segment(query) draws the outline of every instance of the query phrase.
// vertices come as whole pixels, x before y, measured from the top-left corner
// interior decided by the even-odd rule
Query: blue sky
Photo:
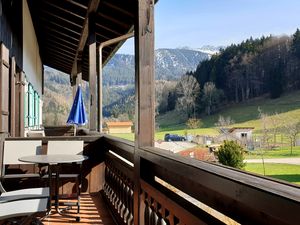
[[[198,48],[204,45],[225,46],[234,43],[238,43],[251,36],[255,38],[270,34],[277,35],[287,34],[290,35],[300,26],[300,0],[159,0],[155,9],[155,48],[170,48],[185,47]],[[129,40],[118,52],[133,54],[133,40]]]

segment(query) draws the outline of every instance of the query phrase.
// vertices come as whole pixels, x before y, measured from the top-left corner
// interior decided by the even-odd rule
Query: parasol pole
[[[74,136],[76,136],[76,124],[72,124],[74,125]]]

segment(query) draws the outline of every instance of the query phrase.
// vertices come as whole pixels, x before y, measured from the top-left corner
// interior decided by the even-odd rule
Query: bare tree
[[[186,126],[190,129],[196,129],[202,126],[203,123],[202,123],[201,119],[193,118],[189,118],[186,123]]]
[[[293,150],[293,148],[295,145],[297,135],[300,133],[300,124],[299,120],[293,119],[295,118],[287,117],[284,122],[282,128],[282,130],[284,134],[290,141],[290,153],[292,156]]]
[[[188,119],[191,115],[192,112],[195,115],[196,100],[199,95],[200,91],[200,86],[195,77],[194,77],[190,75],[184,75],[178,83],[176,90],[178,97],[176,105],[176,109],[180,111],[180,110],[184,111],[187,115]]]
[[[270,131],[272,132],[273,136],[273,146],[276,146],[277,144],[277,134],[279,133],[280,129],[281,128],[283,124],[282,123],[282,119],[278,113],[276,111],[276,113],[270,116],[269,119],[271,127]]]
[[[219,128],[221,133],[223,128],[227,128],[231,125],[235,123],[233,119],[232,120],[230,116],[225,117],[221,115],[220,115],[218,120],[219,121],[215,123],[215,126]]]
[[[271,131],[270,127],[270,120],[268,114],[264,113],[263,112],[260,108],[258,108],[259,116],[261,124],[261,129],[262,133],[260,143],[261,141],[260,147],[264,149],[268,149],[269,147],[269,142],[271,137],[270,136]]]
[[[206,109],[206,113],[207,115],[211,115],[215,110],[216,106],[219,104],[221,93],[221,91],[217,89],[214,83],[212,82],[206,82],[203,88],[203,95],[202,99],[205,105]]]

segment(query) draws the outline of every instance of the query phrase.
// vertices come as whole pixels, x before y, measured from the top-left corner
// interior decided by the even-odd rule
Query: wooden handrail
[[[183,202],[187,200],[173,193],[167,191],[157,182],[155,178],[159,178],[188,195],[242,224],[295,224],[295,221],[300,221],[300,190],[299,186],[273,179],[215,164],[182,157],[157,148],[148,147],[137,149],[136,154],[138,154],[141,161],[140,175],[141,183],[149,185],[157,190],[157,194],[162,193],[173,201],[183,205]],[[118,139],[105,136],[106,141],[103,143],[109,143],[111,149],[117,149],[118,155],[122,150],[122,146],[131,146],[129,151],[120,154],[125,155],[129,158],[127,154],[132,154],[133,144]]]

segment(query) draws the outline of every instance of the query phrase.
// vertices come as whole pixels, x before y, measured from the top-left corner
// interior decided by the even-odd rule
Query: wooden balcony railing
[[[128,220],[124,211],[128,209],[131,215],[134,207],[138,207],[140,224],[158,225],[165,224],[175,225],[180,224],[247,224],[299,224],[300,218],[300,191],[299,186],[248,173],[219,165],[181,157],[157,148],[134,148],[133,143],[104,135],[102,144],[112,153],[106,154],[105,162],[107,167],[106,176],[105,193],[111,204],[115,207],[114,214],[123,219],[123,224],[132,224],[132,219]],[[133,206],[133,190],[139,190],[138,199],[139,204]],[[126,206],[121,207],[121,201]],[[139,184],[139,189],[134,187]]]
[[[100,191],[118,224],[172,225],[187,224],[195,225],[200,224],[273,224],[299,224],[300,218],[300,190],[299,186],[233,169],[219,165],[182,157],[156,148],[136,148],[132,142],[104,135],[97,137],[83,137],[85,144],[84,154],[89,155],[89,160],[85,163],[83,172],[85,177],[84,188],[86,192],[96,192]]]

